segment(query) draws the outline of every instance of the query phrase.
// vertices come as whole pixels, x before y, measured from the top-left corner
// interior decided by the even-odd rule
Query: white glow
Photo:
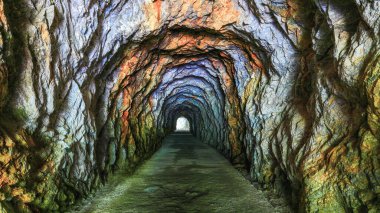
[[[190,124],[188,120],[184,117],[179,117],[176,122],[176,130],[174,131],[190,131]]]

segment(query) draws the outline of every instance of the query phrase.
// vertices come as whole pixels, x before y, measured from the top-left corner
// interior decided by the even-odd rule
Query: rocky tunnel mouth
[[[111,97],[117,100],[113,103],[131,103],[130,106],[123,104],[121,109],[114,105],[115,114],[120,115],[124,113],[126,108],[136,116],[135,120],[129,120],[128,124],[133,128],[132,135],[136,134],[136,139],[145,141],[150,139],[144,138],[162,138],[175,129],[173,125],[177,115],[182,114],[188,117],[193,126],[192,131],[195,136],[218,149],[228,157],[237,163],[245,163],[244,155],[241,150],[244,145],[240,136],[244,134],[245,126],[241,104],[245,92],[244,87],[257,76],[267,75],[257,53],[241,39],[230,33],[225,35],[206,29],[197,30],[186,28],[174,28],[162,33],[162,37],[155,37],[142,42],[133,49],[126,52]],[[120,116],[121,122],[128,117]],[[121,130],[129,128],[121,126]]]
[[[380,2],[356,0],[317,0],[311,1],[289,0],[219,0],[205,1],[201,0],[85,1],[0,0],[0,210],[19,211],[64,211],[81,198],[87,197],[108,180],[115,171],[122,170],[133,171],[161,147],[163,139],[174,132],[187,130],[199,140],[215,148],[234,165],[245,170],[248,178],[262,189],[272,191],[287,199],[290,205],[301,212],[347,212],[376,211],[380,209],[379,173],[380,133],[379,80]],[[187,119],[180,128],[179,118]]]

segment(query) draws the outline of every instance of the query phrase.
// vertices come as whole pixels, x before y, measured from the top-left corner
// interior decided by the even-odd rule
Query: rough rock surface
[[[184,116],[191,122],[191,130],[195,136],[215,147],[235,164],[244,166],[249,170],[252,180],[285,196],[293,207],[301,212],[376,212],[380,210],[380,23],[380,1],[354,0],[155,0],[104,1],[84,0],[61,1],[56,0],[0,0],[0,207],[8,211],[44,211],[63,210],[99,187],[115,169],[126,168],[132,170],[159,148],[161,139],[174,129],[176,118]]]

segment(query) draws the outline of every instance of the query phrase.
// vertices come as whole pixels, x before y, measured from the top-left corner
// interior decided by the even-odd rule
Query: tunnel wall
[[[44,211],[65,210],[77,200],[86,197],[106,181],[110,173],[122,168],[132,171],[158,149],[163,138],[172,131],[175,117],[188,116],[194,136],[216,148],[233,163],[246,166],[252,180],[258,182],[261,187],[284,195],[292,206],[300,212],[375,212],[380,210],[380,166],[379,161],[380,117],[379,72],[380,1],[358,0],[287,0],[271,1],[267,0],[163,1],[97,1],[0,0],[0,207],[8,211]]]

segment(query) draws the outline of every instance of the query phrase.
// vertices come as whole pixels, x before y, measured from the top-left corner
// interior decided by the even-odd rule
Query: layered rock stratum
[[[380,212],[380,43],[380,1],[374,0],[135,0],[116,1],[74,0],[70,1],[50,0],[0,0],[0,208],[7,212],[21,211],[30,212],[63,211],[79,199],[84,198],[101,186],[116,169],[128,169],[132,171],[160,147],[161,140],[174,129],[176,118],[184,116],[190,121],[192,134],[216,148],[235,164],[244,166],[249,172],[250,178],[264,188],[283,195],[298,212]]]

